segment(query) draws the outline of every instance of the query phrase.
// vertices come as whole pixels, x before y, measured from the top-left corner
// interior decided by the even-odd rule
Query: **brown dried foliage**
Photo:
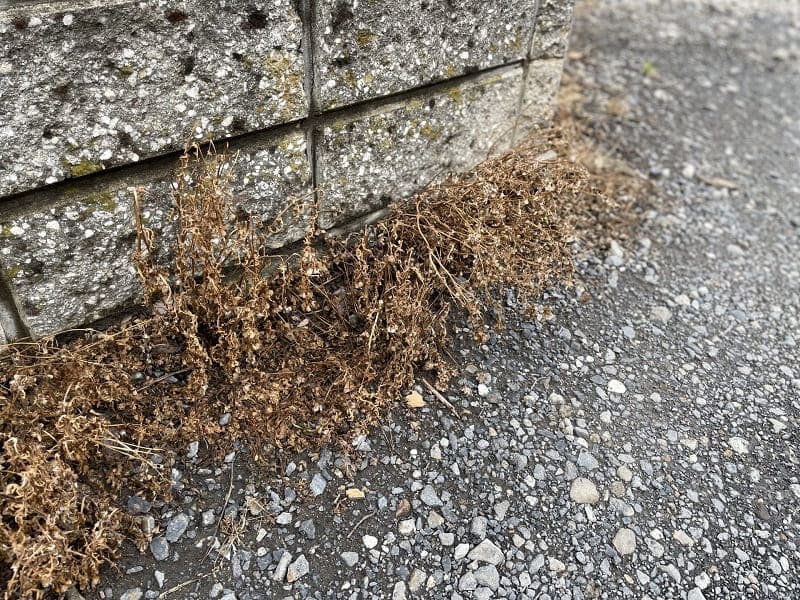
[[[267,231],[253,226],[230,196],[224,156],[185,157],[174,194],[177,237],[168,266],[157,263],[154,236],[139,219],[136,260],[152,315],[128,325],[63,344],[54,339],[11,346],[0,357],[0,509],[0,579],[7,598],[37,598],[96,583],[101,566],[112,563],[123,535],[146,544],[135,518],[117,507],[123,492],[165,498],[170,488],[165,475],[177,452],[192,440],[203,440],[219,451],[239,438],[253,447],[305,449],[349,438],[374,424],[422,369],[445,381],[452,370],[445,353],[447,315],[454,304],[466,310],[479,336],[499,286],[515,286],[523,298],[534,300],[544,286],[571,276],[576,226],[584,235],[617,218],[611,196],[634,188],[629,177],[589,172],[576,161],[539,159],[552,147],[563,157],[573,150],[575,122],[561,119],[561,125],[509,153],[393,206],[390,218],[362,232],[331,240],[311,230],[296,252],[282,256],[266,254],[265,237],[281,227],[280,217]],[[313,216],[313,205],[300,199],[291,209]],[[233,413],[225,430],[217,424],[220,413]]]

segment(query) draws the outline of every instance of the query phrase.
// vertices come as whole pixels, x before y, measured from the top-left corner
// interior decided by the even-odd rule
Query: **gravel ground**
[[[425,408],[397,410],[371,437],[357,441],[356,461],[333,454],[288,458],[280,477],[258,474],[253,457],[240,450],[216,465],[195,447],[173,476],[180,503],[154,507],[133,497],[128,507],[158,532],[147,557],[133,553],[121,561],[120,574],[106,577],[92,597],[132,600],[160,597],[238,600],[262,598],[522,598],[539,599],[624,598],[800,598],[800,349],[800,73],[800,9],[796,2],[648,2],[626,0],[578,11],[569,70],[588,85],[592,107],[617,114],[599,132],[606,144],[656,182],[664,196],[630,238],[580,259],[580,287],[548,294],[553,318],[532,322],[515,315],[513,293],[506,298],[511,314],[506,330],[477,348],[468,329],[457,330],[454,350],[461,370],[447,394],[453,410],[421,387]]]

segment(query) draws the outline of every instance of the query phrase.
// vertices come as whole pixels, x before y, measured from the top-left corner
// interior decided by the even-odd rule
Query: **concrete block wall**
[[[559,82],[574,0],[4,0],[0,12],[0,341],[46,334],[91,323],[138,302],[138,282],[129,260],[133,248],[132,189],[143,186],[148,221],[158,232],[170,229],[171,184],[181,151],[189,141],[210,142],[237,152],[233,183],[236,201],[255,219],[267,222],[286,206],[289,198],[316,194],[321,228],[346,225],[450,172],[464,170],[511,145],[550,116]],[[302,218],[270,242],[277,247],[301,238],[307,225]]]

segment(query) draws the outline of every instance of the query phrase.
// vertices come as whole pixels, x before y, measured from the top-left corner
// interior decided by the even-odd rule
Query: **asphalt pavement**
[[[358,440],[356,461],[327,451],[318,456],[288,457],[279,477],[263,478],[237,453],[218,466],[187,461],[173,473],[179,495],[172,506],[132,506],[165,527],[145,557],[131,552],[89,597],[112,598],[374,598],[645,599],[800,598],[800,148],[800,6],[799,2],[614,0],[579,7],[567,72],[584,84],[591,109],[606,115],[597,131],[598,142],[653,181],[657,189],[641,224],[625,237],[579,258],[577,287],[554,289],[543,300],[554,309],[551,320],[528,320],[516,313],[513,293],[506,298],[511,314],[506,329],[477,347],[468,328],[459,328],[453,346],[461,369],[447,395],[454,411],[421,387],[428,406],[412,411],[398,409],[370,437]],[[223,513],[230,517],[224,530],[217,525]]]

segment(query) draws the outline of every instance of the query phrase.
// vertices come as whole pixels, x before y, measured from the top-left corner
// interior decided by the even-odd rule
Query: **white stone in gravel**
[[[420,499],[427,505],[431,507],[437,507],[442,506],[442,503],[433,487],[429,484],[422,489],[420,495]]]
[[[655,558],[660,558],[664,555],[665,551],[664,546],[660,542],[647,538],[646,537],[645,541],[651,554]]]
[[[446,547],[452,546],[454,542],[455,538],[454,534],[452,533],[439,532],[439,540],[442,545]]]
[[[599,493],[594,483],[588,479],[579,477],[572,481],[570,492],[570,497],[573,502],[581,504],[594,504],[598,502],[600,498]]]
[[[609,246],[608,255],[613,257],[622,258],[624,255],[624,250],[618,241],[614,240],[610,240]]]
[[[734,548],[734,552],[738,559],[742,562],[746,562],[750,560],[750,558],[749,554],[738,548]]]
[[[496,591],[499,586],[500,577],[497,568],[493,565],[486,565],[477,569],[474,573],[475,580],[479,585],[488,586],[491,590]]]
[[[291,513],[287,512],[281,512],[277,517],[275,522],[279,525],[289,525],[292,521],[292,517]]]
[[[400,521],[398,525],[398,531],[401,535],[406,536],[412,535],[416,532],[415,519],[405,519],[407,520]]]
[[[769,567],[773,574],[777,576],[781,575],[782,571],[782,568],[779,562],[773,557],[769,557],[768,562]]]
[[[621,528],[613,538],[612,543],[619,554],[623,556],[633,554],[636,547],[636,538],[635,534],[631,529],[625,528]]]
[[[286,575],[287,569],[291,561],[292,557],[289,552],[284,552],[281,557],[275,569],[272,579],[277,582],[283,581]]]
[[[705,572],[703,572],[694,578],[695,585],[702,590],[704,590],[710,585],[711,581],[709,575]]]
[[[155,560],[160,561],[166,560],[169,556],[169,545],[166,539],[162,535],[151,539],[150,548],[151,552]]]
[[[610,379],[607,385],[607,388],[610,393],[620,394],[624,394],[626,391],[626,386],[620,381],[616,379]]]
[[[779,420],[772,418],[768,418],[772,426],[774,433],[779,434],[786,429],[787,425],[783,422]]]
[[[478,394],[479,396],[484,397],[488,396],[488,395],[490,391],[488,387],[484,384],[478,384],[477,388]]]
[[[668,564],[660,566],[661,570],[665,573],[669,575],[676,583],[680,584],[682,580],[682,577],[679,571],[674,564],[668,562]]]
[[[421,588],[427,577],[427,574],[423,571],[417,568],[415,568],[412,572],[409,578],[408,583],[408,588],[411,593],[416,593]]]
[[[287,570],[286,579],[287,583],[291,583],[306,575],[309,573],[309,564],[305,556],[302,553],[294,562],[290,564]]]
[[[699,587],[695,587],[690,590],[687,594],[687,600],[705,600],[705,597],[702,591]]]
[[[427,521],[428,521],[428,528],[435,529],[439,527],[444,524],[445,520],[438,512],[434,511],[430,511]]]
[[[375,537],[367,534],[362,537],[363,545],[368,549],[372,549],[376,547],[378,543],[378,539]]]
[[[673,538],[682,545],[686,546],[690,546],[694,543],[691,537],[687,533],[682,530],[675,530],[673,534]]]
[[[743,438],[738,436],[734,436],[728,439],[728,443],[732,450],[740,454],[748,453],[749,449],[749,442]]]
[[[165,574],[159,570],[155,570],[154,573],[154,577],[159,588],[162,588],[165,580]]]
[[[323,476],[319,473],[316,473],[313,477],[309,487],[315,497],[321,495],[324,491],[327,485],[327,482]]]
[[[197,456],[199,449],[199,442],[193,441],[188,445],[186,458],[191,459]]]
[[[170,519],[166,526],[165,537],[171,543],[175,543],[182,537],[188,526],[189,522],[189,517],[184,513],[179,513]]]
[[[394,586],[391,598],[394,600],[406,600],[406,584],[402,581],[398,581]]]
[[[476,560],[496,565],[501,563],[505,557],[502,552],[490,539],[485,539],[468,553],[468,557],[472,560]]]
[[[588,471],[591,471],[599,467],[599,462],[595,459],[593,455],[588,452],[580,452],[577,462],[578,466],[582,467]]]
[[[630,468],[622,464],[617,470],[617,476],[624,482],[628,483],[633,479],[633,474]]]
[[[545,562],[545,558],[543,554],[538,554],[531,562],[529,566],[529,570],[531,574],[535,574],[544,566]]]
[[[606,410],[606,411],[601,412],[599,416],[601,422],[605,424],[610,424],[612,421],[612,417],[611,412]]]
[[[519,575],[519,587],[523,590],[527,588],[531,585],[532,581],[530,574],[524,571]]]
[[[456,546],[454,550],[454,560],[460,560],[464,558],[467,554],[469,550],[469,544],[461,543]]]
[[[790,489],[794,495],[798,498],[800,498],[800,484],[790,484]]]
[[[487,529],[487,519],[482,516],[477,516],[472,519],[470,526],[470,533],[480,539],[485,538]]]
[[[352,567],[356,565],[359,560],[359,556],[356,552],[352,552],[348,551],[349,552],[344,552],[340,555],[343,561],[348,567]]]
[[[667,308],[662,306],[656,306],[651,309],[651,318],[654,320],[664,324],[670,321],[672,315],[671,311]]]
[[[551,572],[558,573],[562,572],[566,569],[566,565],[561,561],[555,558],[550,558],[548,565]]]
[[[466,591],[474,591],[477,587],[477,581],[472,571],[468,572],[459,579],[458,587],[459,591],[465,592]]]
[[[138,588],[131,588],[122,593],[119,600],[139,600],[143,597],[143,593],[142,589]]]
[[[510,501],[504,501],[494,505],[493,509],[496,517],[499,521],[503,521],[510,506]]]

